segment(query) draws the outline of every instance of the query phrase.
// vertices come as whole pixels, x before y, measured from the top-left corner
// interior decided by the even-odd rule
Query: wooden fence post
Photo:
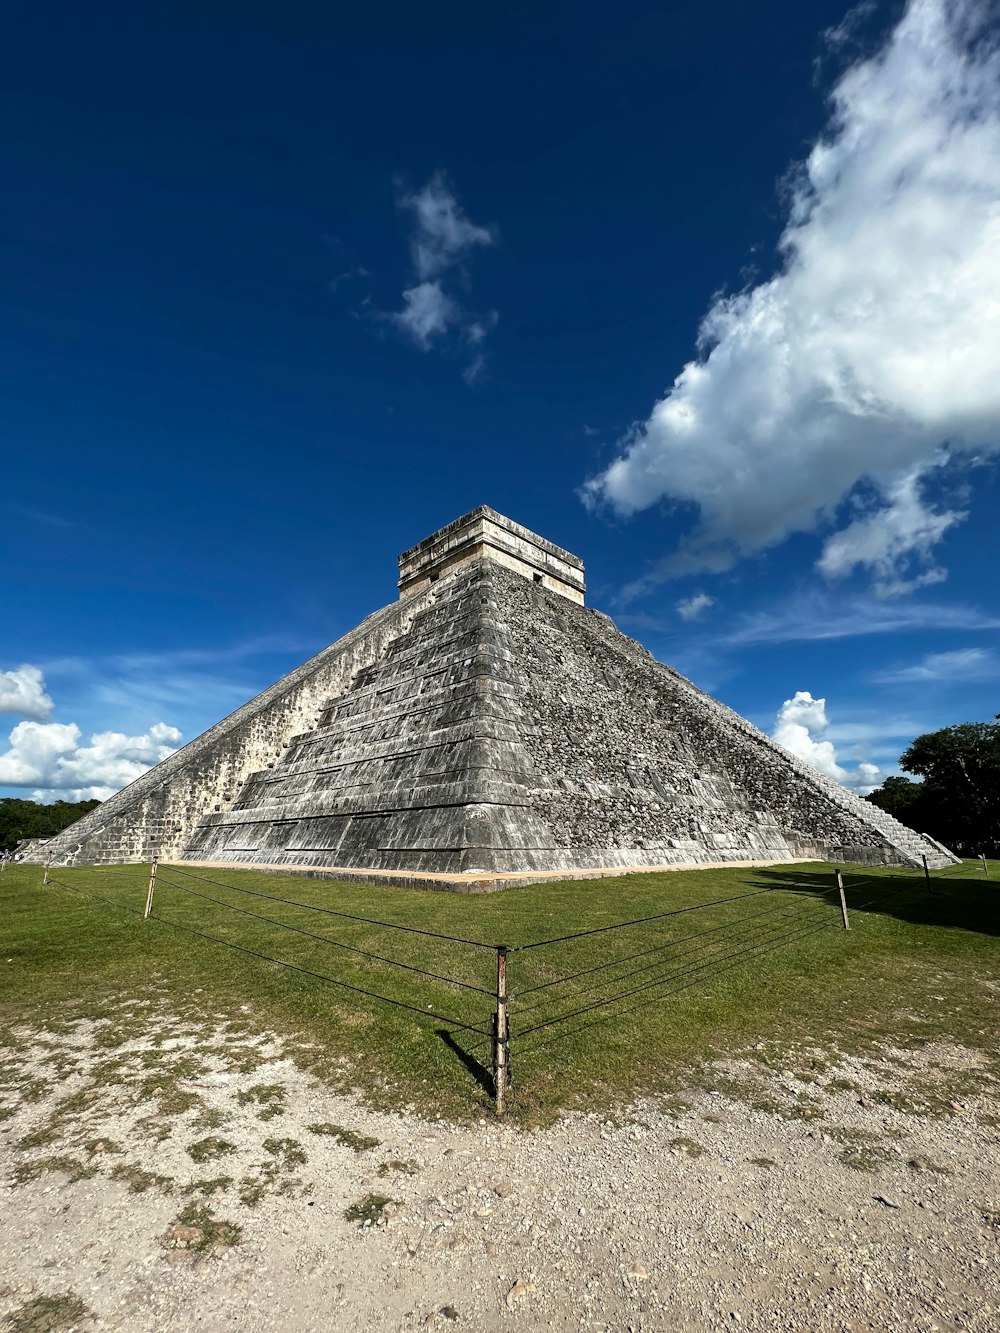
[[[507,980],[506,974],[508,950],[508,946],[497,946],[497,975],[496,1008],[494,1019],[494,1049],[493,1054],[495,1099],[497,1114],[504,1114],[506,1091],[509,1078],[509,1038]]]
[[[838,869],[836,872],[836,881],[839,892],[840,904],[844,930],[850,930],[842,872]]]
[[[144,919],[148,919],[151,914],[156,880],[158,857],[158,853],[154,852],[152,856],[146,904],[144,914]]]

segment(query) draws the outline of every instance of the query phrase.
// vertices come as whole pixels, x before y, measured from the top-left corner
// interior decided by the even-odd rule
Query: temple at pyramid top
[[[443,576],[454,573],[479,557],[487,557],[530,580],[581,605],[585,602],[584,562],[574,555],[487,506],[480,506],[445,526],[399,556],[399,591],[401,599],[423,590]]]

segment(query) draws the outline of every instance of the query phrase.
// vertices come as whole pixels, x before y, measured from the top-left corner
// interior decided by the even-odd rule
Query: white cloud
[[[842,782],[847,776],[846,771],[837,763],[835,749],[831,741],[818,739],[828,726],[824,699],[814,699],[809,691],[797,691],[793,698],[784,702],[777,714],[772,738],[786,749],[828,776]]]
[[[871,755],[894,759],[906,745],[899,745],[899,741],[909,742],[916,735],[930,729],[925,722],[906,716],[887,716],[882,712],[866,720],[831,723],[824,736],[836,746],[849,744],[856,748],[860,746]]]
[[[468,346],[479,348],[497,321],[496,311],[484,316],[468,311],[457,292],[467,284],[465,261],[476,249],[494,246],[497,239],[495,228],[476,225],[466,217],[445,177],[437,172],[420,191],[403,195],[399,206],[413,213],[414,229],[410,246],[416,282],[403,291],[403,309],[386,317],[422,350],[429,350],[453,331]],[[471,386],[479,377],[484,359],[479,351],[464,374]]]
[[[330,292],[336,292],[342,285],[355,279],[363,279],[371,276],[370,271],[363,266],[352,264],[333,278],[329,283]]]
[[[868,567],[874,574],[874,590],[878,596],[894,596],[946,580],[946,571],[932,564],[932,551],[949,527],[965,518],[966,514],[953,511],[933,512],[920,495],[921,467],[916,468],[886,486],[883,493],[886,506],[855,520],[827,541],[816,567],[829,578],[843,577],[859,566]],[[911,577],[907,576],[914,563],[922,569]]]
[[[876,683],[884,684],[909,683],[922,683],[944,681],[995,679],[999,673],[994,655],[984,648],[970,648],[926,655],[920,662],[904,667],[885,670],[875,674],[870,678]]]
[[[70,520],[62,515],[14,503],[7,502],[0,507],[32,522],[46,527],[81,532],[97,533],[99,530],[77,519]]]
[[[830,578],[867,566],[882,593],[900,592],[941,577],[930,552],[961,514],[935,508],[920,487],[949,456],[970,463],[1000,444],[1000,111],[1000,62],[991,5],[969,0],[913,0],[880,52],[846,70],[833,90],[831,122],[791,185],[788,221],[780,242],[781,268],[771,280],[714,304],[702,323],[698,352],[612,464],[585,487],[584,498],[627,515],[667,498],[697,507],[701,524],[679,552],[631,590],[635,593],[678,572],[726,568],[738,558],[830,521],[839,505],[865,480],[880,498],[879,507],[829,539],[819,565]]]
[[[412,211],[415,217],[415,228],[411,246],[415,270],[421,280],[436,279],[461,262],[467,253],[477,247],[488,247],[496,243],[494,229],[475,225],[465,216],[451,188],[441,173],[436,173],[421,190],[403,196],[399,205]]]
[[[82,734],[76,723],[24,721],[17,724],[10,733],[8,750],[0,756],[0,786],[36,788],[34,799],[104,799],[140,776],[155,764],[172,754],[183,738],[177,729],[162,722],[154,724],[145,734],[136,737],[110,731],[92,734],[87,744],[81,744]]]
[[[485,358],[481,353],[477,353],[463,372],[463,377],[468,385],[471,387],[475,386],[481,379],[485,370]]]
[[[828,776],[864,795],[879,785],[879,768],[868,761],[861,762],[853,774],[838,763],[835,746],[831,740],[824,738],[830,725],[826,712],[826,700],[822,698],[814,699],[809,691],[797,691],[793,697],[782,704],[776,716],[772,739],[796,756]]]
[[[391,315],[393,322],[424,350],[429,349],[436,338],[441,336],[461,318],[461,312],[456,303],[449,298],[438,281],[428,281],[403,291],[404,309]]]
[[[54,705],[52,699],[46,694],[44,676],[40,668],[29,664],[24,664],[10,671],[0,671],[0,714],[11,714],[23,717],[44,720],[50,716]]]
[[[715,598],[703,592],[699,592],[688,598],[679,600],[676,604],[675,609],[682,620],[691,621],[699,619],[705,611],[715,604]]]
[[[465,338],[471,347],[477,347],[485,340],[490,332],[495,328],[499,318],[496,311],[492,311],[489,315],[473,319],[465,327]]]

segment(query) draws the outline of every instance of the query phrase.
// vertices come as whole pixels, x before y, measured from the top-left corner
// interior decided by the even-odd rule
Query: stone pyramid
[[[378,612],[49,842],[55,863],[107,863],[143,859],[155,851],[168,860],[325,868],[377,876],[514,876],[540,872],[817,858],[863,863],[949,864],[952,855],[800,761],[619,632],[608,616],[585,607],[582,561],[485,506],[456,520],[400,557],[399,600]]]

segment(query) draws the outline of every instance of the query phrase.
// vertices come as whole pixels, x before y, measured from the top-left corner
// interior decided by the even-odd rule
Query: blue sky
[[[667,661],[802,754],[861,790],[882,778],[915,733],[997,713],[1000,396],[1000,103],[994,4],[733,3],[367,6],[352,13],[317,3],[36,3],[6,7],[0,242],[0,543],[0,794],[76,795],[118,786],[395,597],[395,554],[467,509],[485,502],[583,556],[591,603]]]

